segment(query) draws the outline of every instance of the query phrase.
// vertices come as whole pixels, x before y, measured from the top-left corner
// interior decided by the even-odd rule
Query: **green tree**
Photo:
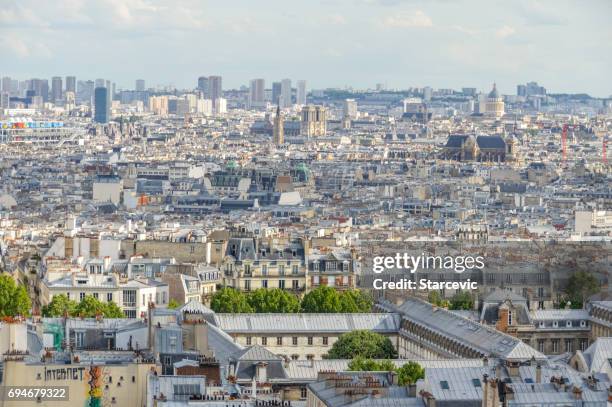
[[[356,330],[351,332],[341,335],[331,348],[327,356],[330,359],[349,359],[359,357],[374,359],[392,359],[398,356],[389,338],[374,332],[366,330]]]
[[[450,309],[455,310],[469,310],[473,309],[473,299],[470,293],[466,291],[460,291],[455,294],[451,299],[450,304]]]
[[[450,308],[450,304],[448,300],[442,298],[442,297],[439,291],[430,291],[428,295],[428,301],[432,304],[437,306],[446,308]]]
[[[70,316],[75,315],[75,310],[77,306],[77,302],[68,298],[66,294],[59,294],[53,296],[51,301],[47,305],[43,306],[42,311],[42,317],[61,317],[66,314]]]
[[[168,304],[167,308],[171,309],[175,309],[180,307],[180,304],[174,299],[170,299],[169,303]]]
[[[300,302],[296,296],[278,288],[270,289],[260,288],[247,295],[247,300],[251,308],[258,313],[295,313],[300,311]]]
[[[568,301],[571,301],[571,307],[574,308],[580,309],[588,298],[599,291],[600,287],[599,283],[595,276],[585,271],[578,271],[570,276],[565,292]]]
[[[412,361],[411,361],[396,370],[398,374],[398,385],[403,386],[408,385],[416,383],[416,381],[425,377],[425,373],[424,368],[417,363]]]
[[[219,290],[212,296],[211,303],[211,309],[216,312],[221,313],[249,313],[254,311],[248,302],[246,295],[232,288],[227,287]]]
[[[395,366],[392,361],[388,359],[379,362],[371,359],[366,359],[360,356],[356,357],[357,358],[352,359],[348,366],[348,370],[353,371],[395,371]]]
[[[336,313],[341,312],[342,308],[340,300],[340,296],[334,288],[325,286],[321,286],[311,291],[302,298],[301,308],[302,312],[311,313]]]
[[[2,274],[0,277],[0,317],[11,316],[28,316],[31,308],[31,301],[25,286],[16,284],[14,279],[9,274]]]
[[[104,304],[105,306],[103,309],[103,314],[105,318],[123,318],[126,316],[125,315],[119,306],[115,303],[111,301]]]
[[[74,311],[75,316],[78,316],[86,318],[92,318],[98,316],[98,315],[103,316],[104,314],[105,305],[97,299],[91,295],[86,295],[77,305]]]
[[[361,290],[356,289],[354,290],[348,290],[340,294],[340,300],[341,312],[348,313],[371,312],[373,303],[372,297],[368,294]]]

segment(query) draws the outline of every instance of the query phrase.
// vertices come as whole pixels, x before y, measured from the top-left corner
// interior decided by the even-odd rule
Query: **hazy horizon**
[[[116,82],[118,88],[132,89],[136,79],[146,79],[147,87],[173,85],[180,89],[196,87],[197,76],[222,75],[224,89],[238,88],[254,78],[265,78],[267,87],[283,78],[307,79],[309,89],[352,87],[356,89],[374,88],[377,82],[398,90],[414,87],[452,88],[473,87],[487,92],[495,81],[503,94],[515,94],[517,84],[536,81],[553,93],[586,93],[598,97],[609,97],[612,93],[612,23],[612,1],[594,0],[587,3],[569,0],[516,1],[486,0],[331,0],[282,2],[277,0],[263,0],[254,5],[247,0],[220,3],[206,0],[60,0],[41,4],[35,0],[2,0],[0,11],[0,51],[4,56],[0,75],[21,79],[73,75],[79,80],[103,78]]]

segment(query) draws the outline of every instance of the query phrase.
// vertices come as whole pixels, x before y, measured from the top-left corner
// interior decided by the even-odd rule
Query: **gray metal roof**
[[[390,313],[375,313],[353,314],[348,313],[310,314],[303,313],[297,314],[281,314],[271,313],[269,314],[215,314],[214,319],[217,326],[226,332],[235,333],[303,333],[326,332],[340,333],[356,330],[372,330],[376,332],[385,333],[398,332],[400,325],[400,319],[398,314]]]
[[[436,307],[425,301],[414,298],[410,298],[398,307],[387,302],[383,304],[384,307],[401,313],[402,317],[427,328],[437,333],[471,347],[484,354],[505,359],[522,360],[528,360],[534,357],[538,359],[545,359],[544,355],[516,338],[498,331],[492,328],[470,320],[442,308]]]

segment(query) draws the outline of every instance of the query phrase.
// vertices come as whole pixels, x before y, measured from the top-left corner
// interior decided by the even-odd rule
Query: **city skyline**
[[[254,78],[264,78],[267,84],[286,78],[307,80],[309,89],[336,87],[374,88],[377,82],[398,90],[411,87],[458,88],[469,86],[485,91],[496,81],[501,94],[513,94],[517,84],[532,81],[544,82],[553,93],[586,93],[598,97],[608,97],[612,92],[612,80],[607,72],[612,63],[610,48],[612,32],[605,16],[612,10],[609,2],[593,1],[587,9],[576,2],[487,2],[475,3],[436,1],[365,0],[361,1],[321,1],[311,8],[297,7],[290,11],[281,11],[279,2],[267,1],[255,8],[235,7],[245,2],[229,5],[182,1],[171,7],[164,1],[64,0],[49,6],[26,1],[7,5],[0,14],[0,52],[14,57],[5,59],[0,75],[23,78],[74,75],[78,78],[112,77],[119,88],[132,88],[136,78],[145,79],[149,86],[172,84],[178,88],[194,88],[199,76],[222,75],[225,89],[240,88]]]

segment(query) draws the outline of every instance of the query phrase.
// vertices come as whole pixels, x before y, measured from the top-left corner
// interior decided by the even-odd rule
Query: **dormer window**
[[[553,323],[553,327],[556,328],[558,328],[558,321],[554,321]]]
[[[582,320],[581,322],[580,320],[580,326],[582,327],[586,327],[586,321]]]

